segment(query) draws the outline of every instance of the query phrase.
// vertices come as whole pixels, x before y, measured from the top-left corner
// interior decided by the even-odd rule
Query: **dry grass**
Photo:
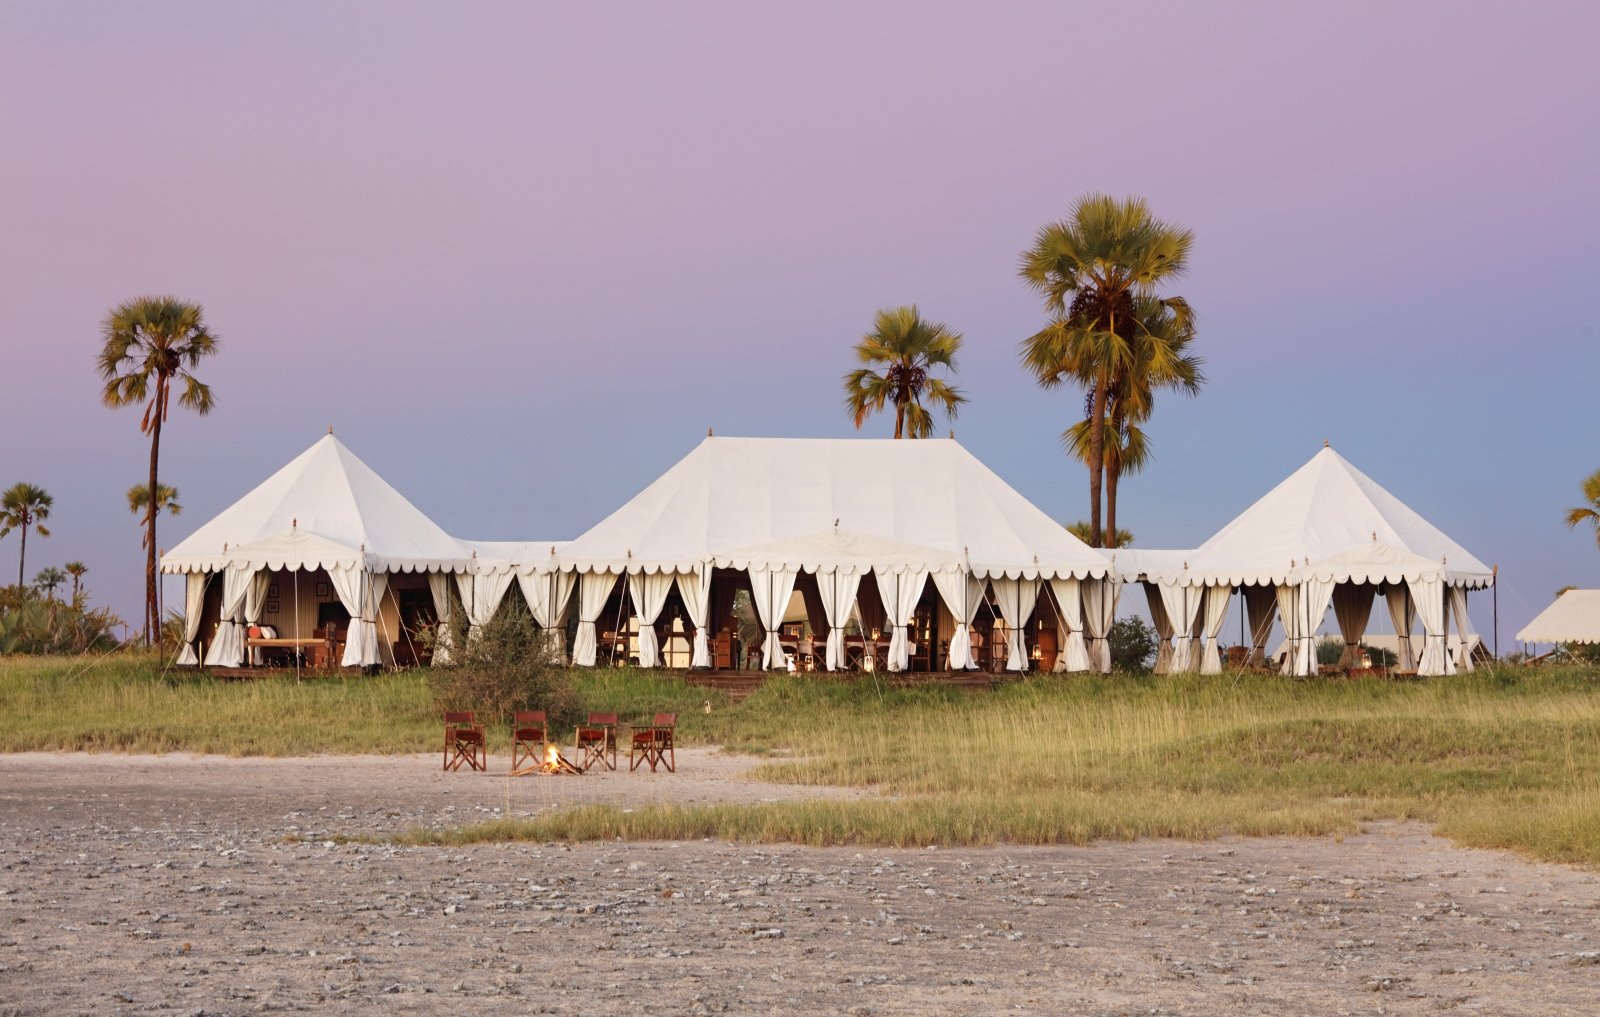
[[[802,678],[779,678],[736,707],[716,697],[710,716],[698,709],[706,694],[676,681],[625,670],[581,675],[576,688],[588,707],[634,714],[679,711],[684,744],[723,744],[740,751],[794,754],[765,762],[756,775],[774,781],[876,787],[883,798],[712,808],[574,809],[520,824],[508,821],[418,839],[715,837],[812,843],[1080,843],[1099,838],[1340,833],[1374,818],[1413,818],[1437,822],[1439,832],[1466,844],[1519,850],[1548,860],[1600,864],[1600,670],[1506,669],[1421,682],[1337,681],[1288,682],[1268,676],[1043,678],[976,695],[943,689],[893,690]],[[220,684],[201,679],[161,680],[146,659],[118,657],[91,668],[63,659],[0,661],[0,750],[71,748],[276,754],[432,751],[439,735],[421,674],[365,679]]]

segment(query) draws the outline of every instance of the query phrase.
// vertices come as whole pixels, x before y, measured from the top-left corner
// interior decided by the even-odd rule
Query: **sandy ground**
[[[742,780],[748,762],[703,752],[682,753],[678,775],[618,774],[561,779],[439,773],[436,757],[251,759],[55,754],[0,755],[0,1016],[164,1012],[214,1015],[297,1009],[323,1013],[822,1014],[1417,1014],[1448,1007],[1497,1014],[1573,1014],[1600,1010],[1600,885],[1590,874],[1452,846],[1416,826],[1381,826],[1352,839],[1110,843],[1087,848],[860,850],[698,842],[681,844],[485,845],[463,850],[332,844],[327,836],[469,822],[585,801],[766,801],[817,792]]]

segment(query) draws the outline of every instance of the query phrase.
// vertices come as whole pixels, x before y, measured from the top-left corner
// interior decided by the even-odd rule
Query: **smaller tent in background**
[[[319,657],[319,647],[343,648],[337,659],[317,659],[324,665],[365,666],[394,663],[396,653],[416,659],[409,634],[450,614],[449,574],[471,571],[474,551],[442,530],[338,441],[330,433],[162,557],[162,572],[187,575],[184,644],[178,664],[198,665],[202,643],[206,665],[237,668],[258,651]],[[271,629],[275,637],[248,637],[250,628]]]
[[[1600,590],[1571,589],[1562,593],[1553,604],[1542,612],[1517,634],[1517,640],[1528,643],[1600,643]]]

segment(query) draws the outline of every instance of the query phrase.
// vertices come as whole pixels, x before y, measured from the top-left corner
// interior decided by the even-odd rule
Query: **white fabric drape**
[[[1311,578],[1302,583],[1298,607],[1302,612],[1298,627],[1302,648],[1296,663],[1296,674],[1301,676],[1318,674],[1318,665],[1315,633],[1320,626],[1329,606],[1334,586],[1334,581]]]
[[[1467,588],[1459,586],[1448,587],[1449,598],[1460,642],[1461,649],[1455,664],[1459,671],[1473,671],[1474,667],[1471,657],[1471,641],[1474,631],[1467,613]]]
[[[991,579],[997,603],[1008,628],[1008,651],[1006,668],[1010,671],[1025,671],[1029,667],[1024,638],[1024,628],[1032,615],[1042,583],[1037,579],[1000,579]]]
[[[175,663],[182,666],[193,666],[200,663],[195,647],[195,642],[198,637],[203,612],[205,592],[211,573],[201,572],[190,572],[186,577],[184,645],[180,654]]]
[[[788,659],[782,648],[780,637],[781,624],[794,588],[796,573],[788,569],[774,570],[752,568],[748,570],[752,585],[752,597],[758,613],[758,618],[766,633],[763,649],[763,669],[788,668]]]
[[[468,640],[475,637],[484,625],[490,622],[513,581],[514,573],[508,571],[502,573],[480,574],[455,574],[458,588],[469,625]]]
[[[244,608],[244,621],[247,635],[249,627],[257,625],[263,612],[271,578],[271,572],[264,569],[256,572],[251,576],[247,584]],[[258,647],[252,649],[250,655],[252,665],[260,666],[264,663],[263,651]]]
[[[816,576],[819,595],[829,629],[827,636],[825,655],[825,668],[830,671],[840,670],[845,664],[845,627],[854,607],[861,577],[859,572],[845,572],[837,569],[830,572],[818,572]]]
[[[1248,660],[1251,665],[1264,667],[1266,663],[1266,645],[1270,635],[1278,604],[1274,587],[1262,585],[1242,586],[1252,644],[1252,648]]]
[[[1415,582],[1406,581],[1412,593],[1411,599],[1424,628],[1424,646],[1417,670],[1419,675],[1434,676],[1454,673],[1445,648],[1446,642],[1445,587],[1441,578]]]
[[[345,649],[340,662],[341,666],[374,666],[382,662],[377,632],[378,607],[387,588],[388,573],[374,573],[358,568],[329,568],[328,572],[333,588],[350,616],[350,624],[347,632]]]
[[[565,627],[571,595],[577,576],[573,571],[553,571],[548,573],[517,574],[518,585],[534,619],[544,632],[547,651],[555,658],[565,662]]]
[[[223,594],[219,625],[205,659],[207,666],[238,667],[244,663],[244,609],[250,583],[254,573],[246,567],[229,566],[224,572]]]
[[[1172,640],[1175,630],[1166,610],[1161,586],[1157,583],[1146,581],[1142,583],[1147,599],[1147,605],[1158,640],[1157,645],[1157,653],[1153,668],[1154,674],[1166,674],[1171,672],[1173,655]]]
[[[1288,585],[1279,585],[1275,588],[1279,616],[1281,620],[1288,649],[1280,668],[1281,675],[1292,675],[1296,673],[1296,660],[1299,654],[1299,628],[1298,624],[1299,612],[1297,608],[1300,590],[1298,586]]]
[[[908,671],[910,664],[908,627],[912,620],[926,583],[926,570],[908,567],[901,573],[875,572],[880,597],[885,609],[887,623],[892,627],[887,666],[891,672]]]
[[[453,603],[450,593],[451,578],[449,573],[431,572],[428,576],[429,586],[433,601],[437,620],[436,640],[433,655],[433,662],[439,664],[449,664],[453,639],[451,624]]]
[[[709,594],[713,576],[712,565],[706,564],[697,572],[679,572],[676,576],[677,588],[694,631],[690,669],[709,669],[712,665],[709,647],[708,631],[710,599]]]
[[[1115,614],[1119,590],[1109,577],[1099,579],[1088,579],[1081,582],[1080,589],[1091,669],[1103,673],[1111,673],[1111,654],[1109,637]]]
[[[966,572],[954,572],[934,571],[932,576],[936,589],[955,622],[947,653],[947,666],[951,671],[971,669],[976,666],[972,654],[970,626],[983,600],[985,582]]]
[[[660,572],[652,574],[634,574],[629,576],[629,591],[639,624],[638,643],[639,667],[646,668],[659,666],[660,658],[658,638],[654,627],[675,579],[675,573]]]
[[[1397,669],[1410,671],[1417,669],[1417,662],[1413,647],[1411,634],[1414,627],[1416,614],[1415,603],[1411,598],[1409,587],[1403,583],[1388,587],[1386,594],[1386,600],[1392,624],[1397,635]]]
[[[1370,616],[1374,595],[1374,588],[1368,584],[1348,582],[1337,584],[1333,593],[1334,610],[1344,643],[1344,649],[1337,665],[1342,668],[1356,668],[1360,666],[1360,642],[1364,635]]]
[[[1213,585],[1205,588],[1203,622],[1204,643],[1202,663],[1199,670],[1203,674],[1221,674],[1222,668],[1218,642],[1221,628],[1224,622],[1232,593],[1232,586]]]
[[[1082,672],[1090,670],[1091,665],[1083,635],[1084,626],[1079,580],[1072,578],[1054,578],[1049,581],[1058,606],[1060,624],[1066,628],[1067,634],[1054,668],[1054,672]]]
[[[579,585],[579,621],[574,644],[573,663],[582,666],[595,666],[597,654],[597,635],[596,624],[605,605],[617,583],[618,575],[608,572],[585,572]]]
[[[1193,633],[1203,599],[1205,587],[1189,586],[1169,586],[1161,583],[1161,598],[1175,635],[1170,673],[1188,672],[1195,670]]]

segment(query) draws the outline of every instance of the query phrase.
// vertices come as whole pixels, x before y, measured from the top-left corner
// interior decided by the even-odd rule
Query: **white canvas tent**
[[[1193,551],[1143,551],[1130,555],[1120,571],[1125,580],[1144,580],[1154,616],[1159,612],[1179,644],[1172,654],[1174,671],[1191,668],[1196,655],[1185,655],[1190,641],[1204,635],[1207,649],[1201,669],[1221,668],[1210,659],[1230,591],[1237,586],[1245,591],[1256,660],[1263,658],[1275,611],[1279,614],[1294,651],[1284,663],[1285,673],[1311,674],[1316,666],[1314,635],[1332,601],[1350,659],[1365,629],[1375,593],[1384,593],[1400,639],[1402,666],[1426,674],[1454,673],[1455,665],[1444,649],[1452,613],[1459,633],[1472,636],[1465,593],[1492,585],[1495,572],[1326,446],[1310,461]],[[1409,632],[1420,614],[1426,638],[1420,662],[1413,661]]]
[[[964,639],[990,583],[1012,633],[1017,633],[1034,611],[1042,583],[1051,584],[1069,632],[1067,657],[1089,667],[1083,640],[1086,629],[1097,663],[1110,667],[1106,640],[1114,598],[1104,582],[1112,563],[1041,512],[953,440],[709,438],[615,513],[553,554],[546,547],[508,562],[518,574],[561,572],[580,576],[578,636],[573,659],[582,665],[595,662],[597,615],[623,576],[640,626],[640,664],[654,663],[654,638],[645,636],[675,584],[696,631],[693,666],[708,665],[705,634],[710,586],[714,569],[738,569],[748,574],[753,601],[768,633],[763,660],[769,668],[785,664],[775,633],[800,573],[817,575],[831,638],[848,616],[862,579],[871,573],[892,633],[889,668],[904,667],[908,618],[930,576],[956,622],[950,653],[953,668],[971,664]],[[1018,634],[1009,665],[1024,669]]]
[[[1533,619],[1517,636],[1518,641],[1530,643],[1600,643],[1600,590],[1587,590],[1575,589],[1566,591],[1550,606]]]
[[[444,574],[469,572],[473,566],[472,550],[448,535],[355,456],[330,433],[162,557],[162,572],[187,575],[185,644],[178,664],[198,664],[196,646],[208,579],[222,576],[222,602],[219,628],[206,655],[206,664],[235,667],[244,662],[244,628],[261,621],[273,572],[304,573],[326,571],[331,591],[351,617],[342,664],[367,666],[382,663],[386,646],[379,638],[380,611],[391,574],[432,573],[442,580],[433,584],[435,601],[440,601]],[[448,598],[438,607],[442,617],[448,617]],[[301,627],[297,605],[293,624]]]

